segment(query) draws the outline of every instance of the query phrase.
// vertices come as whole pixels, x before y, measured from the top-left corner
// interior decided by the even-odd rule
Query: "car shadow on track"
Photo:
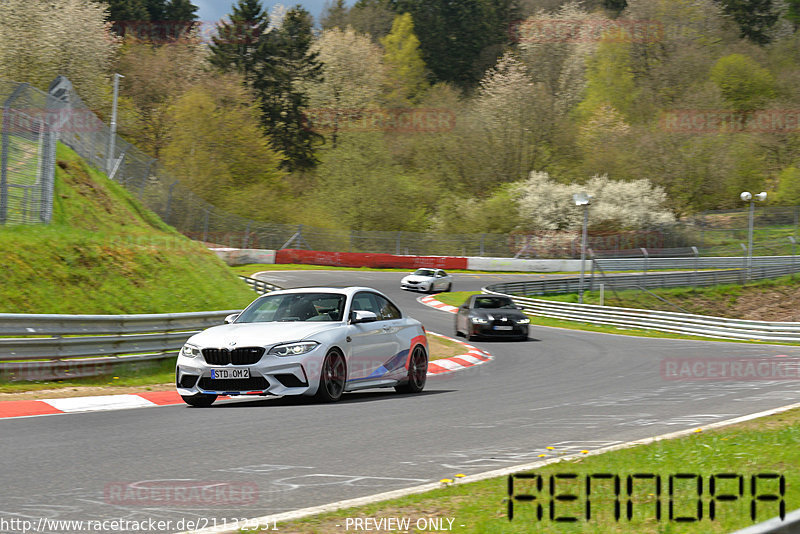
[[[284,396],[276,397],[252,399],[238,399],[234,402],[217,403],[204,409],[223,409],[268,406],[275,407],[318,406],[332,405],[328,403],[319,403],[310,398],[298,396]],[[416,398],[452,392],[456,390],[435,390],[412,394],[402,394],[391,391],[368,391],[345,393],[340,401],[332,404],[338,405],[365,402],[373,402],[386,400],[399,401],[406,399]]]

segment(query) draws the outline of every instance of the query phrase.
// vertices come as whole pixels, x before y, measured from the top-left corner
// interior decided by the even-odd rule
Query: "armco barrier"
[[[210,250],[213,252],[228,265],[232,266],[248,264],[275,264],[275,250],[246,249],[230,248],[211,248]]]
[[[568,259],[536,259],[532,260],[528,259],[501,258],[467,257],[467,270],[486,271],[509,271],[532,272],[560,272],[565,271],[576,272],[580,270],[581,261]],[[587,271],[590,267],[590,263],[587,259]]]
[[[123,364],[141,365],[151,361],[172,358],[190,336],[205,328],[221,324],[226,316],[239,310],[163,314],[105,315],[0,314],[0,336],[7,336],[0,339],[0,377],[4,380],[46,380],[100,375],[112,372],[112,366]],[[257,293],[262,294],[281,288],[263,281],[240,276]]]
[[[424,267],[447,269],[467,269],[467,258],[463,257],[431,256],[409,256],[386,254],[334,252],[322,251],[312,251],[292,249],[284,249],[276,251],[275,264],[306,264],[351,267],[398,268],[414,269]]]

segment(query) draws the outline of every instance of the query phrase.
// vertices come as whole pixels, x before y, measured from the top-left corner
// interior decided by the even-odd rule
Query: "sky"
[[[235,4],[237,0],[193,0],[191,2],[199,8],[197,14],[200,21],[207,22],[215,22],[232,11],[231,6]],[[298,4],[301,5],[312,14],[316,23],[318,23],[320,15],[327,0],[291,0],[287,1],[269,0],[262,0],[262,4],[268,12],[277,4],[284,4],[288,9]],[[352,4],[352,0],[347,2],[347,5]]]

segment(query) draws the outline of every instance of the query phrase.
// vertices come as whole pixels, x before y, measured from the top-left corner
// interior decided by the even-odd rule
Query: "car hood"
[[[264,322],[262,323],[247,323],[222,325],[213,327],[191,337],[188,342],[196,344],[202,347],[217,346],[229,346],[231,342],[235,342],[237,347],[252,346],[267,346],[279,343],[303,340],[323,331],[343,326],[341,322],[327,322],[323,323],[305,322]]]
[[[423,276],[415,275],[409,275],[403,278],[404,283],[405,282],[424,282],[432,280],[434,277]]]

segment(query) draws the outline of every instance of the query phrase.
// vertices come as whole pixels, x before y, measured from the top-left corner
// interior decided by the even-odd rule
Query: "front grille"
[[[186,374],[182,375],[178,384],[179,387],[185,388],[189,389],[193,387],[197,381],[198,375]]]
[[[276,379],[285,387],[289,388],[294,387],[305,387],[309,385],[292,374],[275,374],[274,377]]]
[[[262,377],[253,377],[245,379],[213,379],[209,377],[202,377],[199,382],[200,389],[211,391],[249,391],[264,390],[269,387],[268,381]]]
[[[230,350],[226,348],[219,349],[215,348],[208,348],[201,350],[206,362],[211,365],[225,365],[229,364],[238,365],[249,365],[257,363],[261,358],[266,350],[262,347],[243,347]]]

